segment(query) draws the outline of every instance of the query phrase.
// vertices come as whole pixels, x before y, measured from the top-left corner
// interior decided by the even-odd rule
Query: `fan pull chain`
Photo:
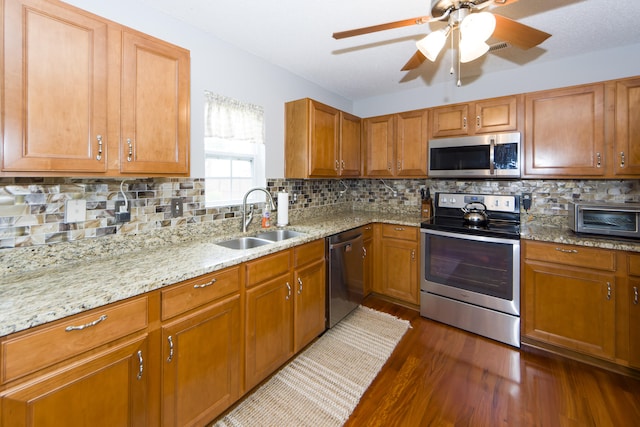
[[[458,41],[458,74],[457,87],[461,87],[461,78],[460,80],[461,72],[460,74],[461,66],[461,54],[460,50],[461,40],[461,32],[462,31],[458,30],[458,36],[459,34]]]
[[[451,40],[451,50],[450,48],[451,55],[451,62],[450,75],[454,76],[454,63],[455,63],[453,47],[454,49],[454,36],[453,31],[452,29]]]

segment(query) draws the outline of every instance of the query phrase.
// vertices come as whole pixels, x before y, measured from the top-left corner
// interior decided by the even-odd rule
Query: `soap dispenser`
[[[261,227],[264,228],[269,228],[270,226],[270,213],[269,206],[267,205],[265,205],[263,212]]]

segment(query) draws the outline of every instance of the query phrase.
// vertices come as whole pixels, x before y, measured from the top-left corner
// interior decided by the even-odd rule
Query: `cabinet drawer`
[[[628,255],[628,271],[629,275],[640,276],[640,254],[636,255],[635,254],[632,254]]]
[[[94,310],[89,314],[77,315],[58,322],[54,325],[46,327],[9,339],[1,344],[3,358],[2,371],[2,384],[77,355],[135,332],[146,328],[148,321],[148,301],[146,296],[126,302],[110,305],[101,309]]]
[[[397,225],[386,224],[382,226],[382,236],[387,237],[405,240],[412,241],[417,241],[418,237],[417,233],[418,231],[416,227]]]
[[[246,274],[246,286],[249,287],[256,285],[271,278],[288,273],[291,267],[290,262],[290,250],[285,250],[258,259],[254,261],[245,262]]]
[[[232,267],[227,269],[197,277],[173,286],[166,290],[162,290],[162,321],[222,297],[239,291],[240,283],[240,267]]]
[[[294,249],[294,262],[295,268],[299,266],[323,259],[325,254],[325,239],[320,239],[315,241],[299,246]]]
[[[528,241],[524,243],[526,259],[543,261],[566,265],[611,271],[615,271],[615,252],[610,250],[580,246],[551,243],[535,242]]]

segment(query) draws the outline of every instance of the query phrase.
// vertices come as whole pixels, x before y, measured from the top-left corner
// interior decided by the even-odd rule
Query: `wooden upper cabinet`
[[[285,178],[293,178],[356,176],[360,176],[360,119],[356,117],[329,106],[310,99],[306,98],[285,103],[286,124],[285,137]]]
[[[567,177],[603,177],[606,172],[605,129],[604,84],[594,84],[527,94],[525,98],[524,177],[548,176]]]
[[[364,173],[367,176],[384,177],[393,177],[395,173],[394,161],[395,157],[394,151],[395,129],[395,122],[393,114],[363,119],[363,126],[364,148],[365,152],[364,161]]]
[[[504,96],[506,97],[493,98],[469,103],[457,104],[433,108],[431,112],[430,126],[432,138],[463,136],[494,132],[514,131],[518,129],[518,108],[521,98],[517,96]]]
[[[427,172],[428,110],[418,110],[397,114],[396,131],[396,175],[409,177],[426,176]]]
[[[13,0],[3,2],[4,71],[2,84],[4,90],[2,150],[1,172],[5,175],[27,175],[36,172],[46,175],[93,175],[120,176],[132,173],[143,175],[189,175],[190,88],[190,60],[188,51],[134,31],[64,3],[39,0]]]
[[[4,2],[4,78],[2,83],[4,91],[4,131],[2,137],[2,171],[12,172],[47,171],[61,171],[90,173],[107,171],[107,22],[54,3],[37,0],[13,0]]]
[[[369,177],[427,177],[427,142],[428,110],[418,110],[363,119],[364,159],[364,174]]]
[[[339,152],[340,158],[340,175],[346,177],[359,177],[361,174],[361,119],[353,115],[343,112],[342,111],[340,117],[341,123],[340,148]]]
[[[640,174],[640,78],[616,81],[615,133],[614,151],[612,159],[613,163],[613,170],[615,175],[635,175]]]
[[[190,130],[189,111],[190,107],[189,100],[190,59],[188,51],[158,40],[147,37],[141,34],[123,31],[121,120],[122,124],[120,159],[120,171],[124,173],[165,174],[189,174],[189,134]]]

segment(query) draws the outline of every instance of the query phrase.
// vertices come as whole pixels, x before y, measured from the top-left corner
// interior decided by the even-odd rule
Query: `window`
[[[247,190],[257,186],[262,187],[266,186],[264,131],[264,115],[262,107],[237,101],[223,96],[205,91],[205,203],[207,207],[240,204]],[[251,202],[264,201],[264,194],[260,192],[252,192]]]

